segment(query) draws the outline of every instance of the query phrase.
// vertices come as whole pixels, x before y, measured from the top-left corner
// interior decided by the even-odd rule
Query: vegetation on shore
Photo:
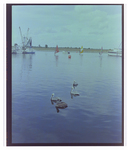
[[[74,52],[72,51],[79,52],[81,48],[79,47],[59,47],[59,51],[66,51],[67,52],[69,51],[72,52],[70,51]],[[32,46],[33,49],[39,51],[37,50],[41,51],[39,50],[50,51],[55,51],[56,47],[43,47],[39,46],[41,47],[37,46]],[[86,48],[83,48],[84,52],[88,52],[92,53],[93,52],[97,52],[97,53],[101,52],[101,49]],[[103,52],[107,53],[108,51],[112,51],[112,49],[103,49]],[[13,48],[15,46],[12,46],[12,50]]]

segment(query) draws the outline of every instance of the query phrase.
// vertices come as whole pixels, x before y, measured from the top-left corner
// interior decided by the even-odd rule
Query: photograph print
[[[123,90],[124,60],[124,4],[59,4],[6,4],[6,16],[7,24],[6,31],[7,35],[6,39],[7,45],[6,51],[7,55],[7,131],[7,146],[102,146],[124,146],[123,112],[124,108]]]

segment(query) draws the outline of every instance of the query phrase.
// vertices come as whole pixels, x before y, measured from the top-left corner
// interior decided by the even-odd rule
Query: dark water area
[[[72,58],[68,59],[68,54],[59,53],[59,56],[54,56],[54,52],[36,51],[35,54],[12,54],[12,143],[122,143],[122,57],[112,57],[104,53],[100,57],[98,53],[84,53],[82,56],[75,52],[70,54]],[[64,109],[60,109],[58,113],[54,105],[57,105],[51,103],[51,97],[52,93],[59,97],[69,106]],[[80,95],[75,97],[71,97],[70,93],[74,79],[79,84],[75,89]]]

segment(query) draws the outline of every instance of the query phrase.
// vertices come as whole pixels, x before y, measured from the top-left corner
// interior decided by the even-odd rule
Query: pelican
[[[74,79],[73,85],[74,89],[76,85],[77,86],[78,85],[77,81],[76,83]]]
[[[64,109],[65,108],[69,106],[64,102],[57,102],[55,107],[60,109]]]
[[[51,97],[51,101],[52,103],[55,102],[56,103],[57,102],[61,102],[62,101],[60,97],[52,97],[54,96],[54,92]]]
[[[79,93],[77,91],[73,91],[74,88],[72,86],[71,93],[70,91],[71,95],[75,96],[79,96]]]
[[[55,107],[56,107],[57,112],[59,112],[59,109],[64,109],[69,106],[64,102],[57,102]]]

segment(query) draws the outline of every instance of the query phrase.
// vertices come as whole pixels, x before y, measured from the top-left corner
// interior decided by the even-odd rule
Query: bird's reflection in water
[[[70,93],[71,97],[72,100],[73,98],[73,94]]]
[[[71,97],[72,100],[74,96],[75,97],[79,96],[80,95],[75,95],[70,93]]]
[[[56,62],[56,66],[58,66],[58,55],[55,55]]]

